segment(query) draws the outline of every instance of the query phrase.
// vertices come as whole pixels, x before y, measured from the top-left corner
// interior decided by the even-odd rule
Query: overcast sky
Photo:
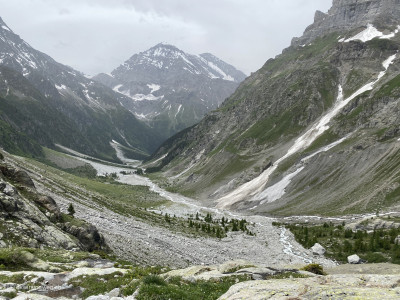
[[[0,0],[0,15],[10,28],[35,48],[51,56],[58,61],[90,75],[94,75],[101,72],[110,72],[134,54],[148,49],[160,42],[171,43],[187,53],[196,54],[210,52],[248,74],[260,68],[268,59],[281,53],[282,49],[289,46],[292,37],[301,35],[305,28],[312,23],[314,14],[317,9],[326,12],[332,4],[332,0]]]

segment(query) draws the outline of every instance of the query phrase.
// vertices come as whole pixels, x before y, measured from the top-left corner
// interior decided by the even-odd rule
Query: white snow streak
[[[228,75],[217,66],[211,62],[207,61],[208,66],[210,67],[222,76],[224,80],[230,81],[234,81],[234,78],[229,75]]]
[[[341,110],[344,107],[352,100],[363,93],[369,90],[372,90],[374,86],[385,74],[388,68],[393,62],[396,57],[396,54],[391,56],[386,60],[382,64],[385,70],[381,72],[376,80],[362,87],[352,95],[346,99],[343,99],[343,91],[340,85],[337,100],[331,110],[330,110],[307,131],[296,140],[285,155],[276,161],[273,166],[264,171],[261,175],[246,183],[240,186],[235,190],[217,200],[218,203],[216,207],[221,208],[225,208],[246,198],[253,197],[261,193],[268,181],[269,177],[276,169],[281,162],[293,154],[309,146],[319,136],[329,128],[328,124]]]
[[[175,119],[176,118],[182,107],[182,104],[180,104],[177,111],[175,115]]]

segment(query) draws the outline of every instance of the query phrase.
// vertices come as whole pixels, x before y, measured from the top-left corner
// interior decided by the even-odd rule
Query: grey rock
[[[91,296],[85,299],[88,300],[110,300],[110,297],[105,295],[98,295],[94,296]]]
[[[7,195],[12,197],[13,196],[17,193],[15,188],[11,185],[10,184],[6,184],[5,188],[3,189],[3,193]]]
[[[113,297],[118,297],[120,294],[120,289],[118,288],[116,288],[114,289],[108,293],[106,295],[112,298]]]
[[[314,255],[324,255],[326,251],[326,249],[318,243],[317,243],[312,247],[311,248],[311,249]]]
[[[60,210],[53,198],[49,197],[51,196],[40,195],[39,196],[34,198],[35,202],[41,206],[47,209],[48,211],[57,215],[60,215]]]
[[[359,256],[355,254],[350,256],[349,257],[348,255],[347,260],[349,264],[357,264],[361,263],[361,260]]]
[[[399,235],[395,238],[394,243],[396,244],[400,244],[400,235]]]
[[[281,271],[274,269],[272,269],[264,267],[252,267],[250,268],[245,268],[237,271],[236,274],[246,274],[250,275],[253,280],[262,280],[269,276],[272,276],[277,274]]]

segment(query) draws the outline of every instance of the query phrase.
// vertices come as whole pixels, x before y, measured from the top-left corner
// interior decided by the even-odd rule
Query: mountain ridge
[[[316,37],[336,31],[344,30],[349,31],[361,27],[366,26],[370,23],[376,22],[386,28],[392,25],[399,25],[397,21],[400,17],[400,0],[395,0],[333,0],[332,6],[327,13],[316,11],[314,19],[314,23],[307,27],[302,37],[298,38],[293,38],[292,42],[292,46],[297,46],[311,43]]]
[[[116,160],[115,151],[109,143],[114,139],[131,149],[137,158],[144,158],[161,142],[161,138],[150,128],[145,124],[139,121],[127,110],[120,103],[123,96],[92,80],[70,67],[60,64],[49,56],[33,48],[16,34],[1,20],[0,27],[0,63],[3,68],[9,68],[3,72],[2,92],[0,104],[14,107],[14,120],[10,114],[1,113],[1,119],[7,124],[7,131],[11,130],[16,135],[21,135],[24,129],[31,140],[39,139],[43,146],[52,147],[57,143],[72,148],[90,155],[98,156],[110,160]],[[6,145],[7,150],[14,151],[7,142],[7,138],[3,138],[1,142]],[[27,122],[29,119],[34,120],[32,129]],[[49,120],[53,117],[62,121],[58,123]],[[26,147],[19,141],[19,151]],[[55,134],[54,127],[58,130],[63,134]],[[28,105],[35,108],[30,110],[26,109]],[[20,101],[11,101],[13,97]],[[40,115],[32,115],[40,111]],[[34,135],[34,131],[42,133]],[[99,136],[98,132],[104,133]],[[15,73],[20,74],[19,78]]]

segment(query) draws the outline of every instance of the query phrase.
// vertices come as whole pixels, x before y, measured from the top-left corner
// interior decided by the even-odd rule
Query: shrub
[[[312,263],[313,264],[309,264],[302,268],[301,270],[307,271],[318,275],[326,275],[326,273],[324,271],[322,266],[318,264]]]
[[[157,285],[161,286],[166,285],[166,284],[165,280],[161,277],[157,275],[149,275],[143,278],[143,283],[148,285],[153,284],[153,285]]]

